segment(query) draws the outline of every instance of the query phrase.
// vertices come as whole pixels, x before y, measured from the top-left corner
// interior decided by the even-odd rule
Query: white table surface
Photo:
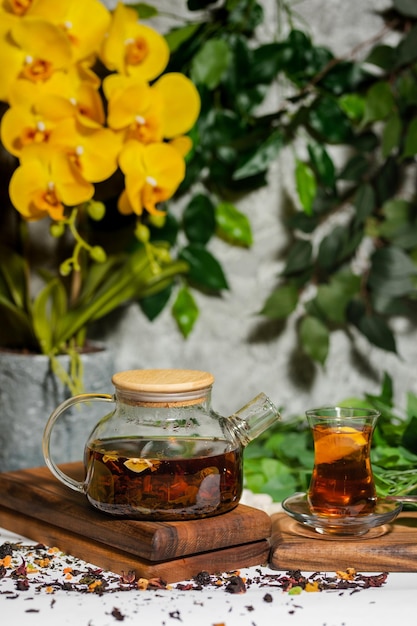
[[[417,603],[417,574],[389,573],[383,587],[355,591],[345,590],[313,592],[302,591],[299,595],[292,595],[278,587],[269,585],[267,574],[282,575],[286,573],[264,567],[253,567],[240,570],[240,576],[246,580],[246,592],[238,595],[227,593],[225,583],[217,588],[205,587],[201,590],[177,590],[174,582],[169,589],[149,590],[107,591],[101,595],[91,592],[56,590],[49,594],[45,586],[54,581],[65,581],[65,567],[84,569],[89,564],[58,553],[54,554],[50,567],[40,567],[37,573],[29,574],[29,589],[17,590],[16,579],[9,576],[22,562],[22,557],[30,564],[31,558],[28,546],[33,546],[34,542],[0,528],[0,544],[22,542],[21,550],[14,553],[13,562],[6,570],[6,575],[0,578],[0,606],[1,624],[16,624],[20,626],[113,626],[119,622],[126,626],[254,626],[363,626],[367,623],[390,626],[411,617],[410,625],[415,619],[414,607]],[[264,600],[268,593],[272,602]],[[114,578],[119,579],[120,571]]]

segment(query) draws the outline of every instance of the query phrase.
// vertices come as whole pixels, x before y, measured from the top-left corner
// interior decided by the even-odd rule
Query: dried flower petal
[[[134,570],[129,570],[126,574],[123,570],[120,579],[122,583],[129,584],[134,583],[136,575]]]

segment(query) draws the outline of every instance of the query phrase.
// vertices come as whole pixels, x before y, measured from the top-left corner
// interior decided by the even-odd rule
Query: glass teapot
[[[225,419],[211,409],[211,392],[214,378],[209,372],[180,369],[142,369],[119,372],[112,377],[115,394],[83,394],[70,398],[58,406],[48,419],[43,436],[43,452],[46,464],[54,475],[69,488],[84,493],[93,506],[108,514],[137,519],[160,520],[182,520],[202,518],[223,513],[232,509],[239,503],[243,484],[243,449],[251,440],[280,419],[278,410],[266,395],[261,393],[241,409]],[[85,479],[81,483],[64,473],[51,458],[51,432],[59,416],[76,403],[92,401],[115,403],[115,408],[98,422],[86,442],[84,456]]]

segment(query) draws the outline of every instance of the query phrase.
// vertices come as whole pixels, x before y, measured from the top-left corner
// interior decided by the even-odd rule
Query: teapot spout
[[[281,416],[278,410],[267,395],[260,393],[243,407],[231,415],[227,420],[230,429],[239,440],[241,444],[245,446],[267,429],[281,420]]]

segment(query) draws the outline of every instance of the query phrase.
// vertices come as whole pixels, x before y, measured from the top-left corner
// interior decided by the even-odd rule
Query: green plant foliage
[[[190,244],[181,250],[180,254],[180,258],[188,264],[188,277],[191,282],[196,284],[202,288],[214,291],[218,291],[229,288],[221,266],[212,254],[203,246],[196,244]]]
[[[315,44],[307,25],[299,22],[289,3],[277,0],[281,15],[289,17],[286,35],[259,43],[254,29],[265,20],[261,3],[254,0],[226,0],[216,4],[197,0],[187,5],[192,11],[204,8],[204,20],[199,16],[167,35],[173,51],[170,70],[188,71],[197,84],[202,100],[202,112],[192,135],[195,142],[183,192],[198,184],[201,198],[184,212],[183,227],[189,243],[179,255],[189,264],[188,285],[208,290],[226,288],[209,255],[201,253],[215,235],[234,245],[252,245],[249,220],[235,211],[237,199],[266,185],[270,167],[284,147],[292,148],[296,201],[285,216],[289,245],[280,253],[283,268],[276,285],[258,313],[283,325],[290,316],[298,316],[298,346],[312,360],[325,365],[334,330],[345,329],[347,338],[354,336],[353,330],[362,334],[371,344],[386,351],[396,352],[396,339],[390,323],[392,315],[412,316],[416,301],[417,225],[417,197],[403,182],[412,180],[417,150],[417,18],[414,0],[394,0],[380,16],[380,34],[371,33],[359,50],[367,49],[364,60],[353,51],[341,60],[330,48]],[[276,110],[264,114],[259,106],[278,82],[282,85],[280,93],[286,93]]]
[[[270,295],[264,304],[261,313],[271,319],[281,319],[285,318],[295,310],[298,300],[298,291],[295,286],[290,284],[279,287],[273,292]]]
[[[215,209],[213,204],[208,196],[201,194],[194,196],[186,208],[183,215],[183,225],[184,231],[190,242],[205,244],[210,240],[215,231]]]
[[[317,318],[310,315],[307,315],[301,320],[299,330],[299,336],[301,345],[306,354],[319,363],[324,363],[327,357],[329,346],[329,332],[326,326]]]
[[[248,218],[231,203],[221,202],[215,208],[215,220],[217,228],[217,232],[220,237],[236,245],[240,245],[250,247],[253,242],[253,238],[250,224]]]
[[[179,328],[184,337],[187,337],[193,328],[199,314],[198,308],[192,295],[186,287],[182,287],[177,294],[172,309],[173,315],[177,322]]]
[[[417,495],[417,395],[408,392],[406,410],[401,413],[394,407],[392,379],[386,374],[379,395],[366,394],[360,398],[347,398],[340,402],[340,406],[357,406],[376,409],[381,412],[374,432],[371,453],[372,466],[378,495],[383,497],[389,495]],[[256,493],[267,493],[277,502],[297,491],[307,491],[314,463],[314,449],[312,435],[305,416],[296,416],[285,419],[279,424],[269,429],[248,445],[245,451],[244,464],[245,486]]]

